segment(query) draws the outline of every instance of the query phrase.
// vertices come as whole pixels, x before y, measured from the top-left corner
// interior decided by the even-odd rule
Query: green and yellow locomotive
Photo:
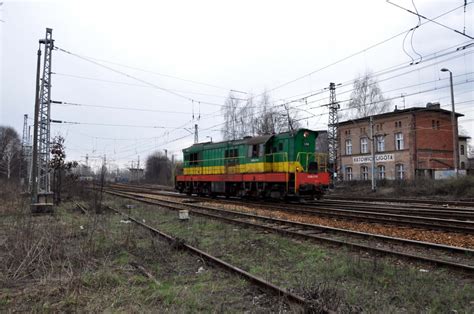
[[[329,184],[330,176],[327,170],[327,153],[316,151],[316,141],[318,141],[318,132],[305,129],[300,129],[294,131],[271,135],[248,137],[238,140],[218,142],[199,143],[183,150],[184,157],[183,174],[176,176],[176,189],[181,193],[205,195],[215,195],[283,198],[290,197],[320,198]]]

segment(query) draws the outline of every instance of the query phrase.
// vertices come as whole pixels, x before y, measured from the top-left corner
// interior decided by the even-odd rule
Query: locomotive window
[[[255,158],[259,156],[259,145],[257,144],[253,145],[252,144],[252,148],[251,157],[254,158]]]
[[[278,151],[283,151],[283,143],[280,142],[278,145]]]
[[[264,144],[260,144],[259,147],[259,157],[263,157],[264,156],[264,152],[265,146]]]
[[[318,173],[318,163],[316,162],[310,162],[308,168],[308,173],[314,173],[312,174]]]
[[[189,157],[190,157],[190,165],[198,165],[198,153],[191,153]]]

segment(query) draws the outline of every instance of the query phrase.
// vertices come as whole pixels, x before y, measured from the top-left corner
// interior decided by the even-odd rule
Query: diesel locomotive
[[[316,152],[316,146],[318,139],[318,132],[307,129],[300,129],[278,134],[247,137],[237,140],[201,143],[195,144],[183,150],[183,174],[175,177],[175,189],[181,193],[215,196],[219,195],[230,196],[268,198],[303,198],[320,199],[329,185],[330,175],[327,169],[327,154],[323,152]]]

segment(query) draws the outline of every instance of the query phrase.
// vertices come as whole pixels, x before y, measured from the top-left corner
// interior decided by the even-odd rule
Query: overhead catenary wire
[[[69,74],[65,73],[56,72],[52,72],[51,74],[61,76],[77,79],[95,81],[114,84],[130,86],[135,87],[150,88],[154,88],[150,86],[142,84],[126,83],[128,82],[109,80],[91,77],[86,76]],[[197,95],[204,96],[219,98],[225,98],[229,96],[227,95],[221,95],[198,92],[182,90],[170,89],[168,90],[172,91],[185,94],[193,94]]]
[[[398,96],[392,97],[385,100],[392,100],[399,99],[403,97],[408,97],[436,90],[447,88],[450,86],[448,84],[447,86],[435,88],[408,94],[409,93],[407,93],[402,96]],[[312,118],[325,115],[328,113],[326,111],[325,113],[317,114],[311,114],[311,116],[299,118],[295,120],[299,121],[303,121]],[[201,129],[201,132],[223,126],[224,124],[225,123],[220,123],[214,125],[210,127]],[[165,145],[178,140],[191,136],[191,134],[187,134],[183,137],[176,138],[172,140],[160,145]],[[455,86],[473,82],[474,80],[468,80],[465,82],[463,82],[455,84]],[[339,110],[341,111],[345,111],[350,110],[353,108],[343,108]],[[327,105],[322,105],[320,106],[311,108],[311,109],[323,107]],[[374,102],[365,105],[372,105],[377,103],[379,102]],[[148,151],[146,150],[142,151],[140,152],[142,153]],[[282,110],[280,111],[282,112],[286,109]],[[238,120],[237,123],[241,123]],[[345,100],[343,101],[347,101],[349,100]]]
[[[116,73],[137,81],[155,88],[173,95],[180,98],[190,101],[198,101],[193,98],[160,86],[151,82],[147,81],[119,70],[115,69],[111,67],[100,63],[91,59],[81,56],[77,54],[64,49],[57,46],[53,47],[57,50],[75,57],[96,65],[100,67],[104,68]],[[200,101],[205,104],[222,107],[222,105],[220,104],[204,101]]]
[[[438,17],[431,19],[418,13],[415,6],[416,13],[399,5],[394,3],[389,0],[386,0],[387,2],[388,3],[408,12],[426,20],[429,22],[432,22],[438,25],[447,29],[455,32],[472,40],[474,39],[474,37],[472,37],[460,31],[445,25],[434,20],[438,18]],[[471,4],[474,2],[468,2],[470,3],[463,2],[465,3],[457,8],[465,7],[464,8],[469,4]]]
[[[237,91],[233,89],[232,88],[220,86],[213,84],[198,81],[179,77],[173,75],[165,74],[158,72],[150,70],[132,66],[108,60],[92,57],[88,56],[80,55],[81,57],[92,60],[111,64],[137,71],[143,72],[156,75],[174,79],[199,85],[211,87],[217,89],[228,91]]]
[[[356,52],[324,66],[305,74],[298,77],[294,79],[281,84],[266,91],[271,92],[293,83],[297,81],[333,66],[338,64],[372,49],[388,42],[406,33],[408,31],[403,31],[386,39],[376,43],[368,47]],[[463,7],[465,5],[461,5],[456,7],[433,18],[420,24],[421,26],[430,22],[434,22],[434,21]],[[472,2],[467,3],[471,4]],[[474,38],[469,38],[472,39]]]

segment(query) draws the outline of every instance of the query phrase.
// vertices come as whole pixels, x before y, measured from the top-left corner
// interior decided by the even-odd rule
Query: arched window
[[[403,150],[404,148],[404,140],[403,133],[399,132],[400,133],[395,133],[395,149],[398,150]]]
[[[346,147],[345,145],[346,151],[346,155],[352,155],[352,143],[351,139],[346,139],[345,143]]]
[[[384,135],[379,135],[376,137],[377,143],[377,152],[384,152],[385,150],[385,139]]]
[[[464,145],[460,145],[460,154],[463,155],[465,154],[465,149]]]
[[[395,166],[396,174],[396,179],[401,180],[403,180],[405,177],[405,172],[404,165],[402,164],[398,164]]]
[[[379,165],[377,168],[378,175],[378,179],[381,180],[385,179],[385,166],[383,165]]]
[[[369,176],[368,178],[368,167],[366,166],[361,166],[360,177],[361,175],[361,180],[368,180]]]
[[[369,152],[368,149],[368,138],[366,137],[364,137],[360,139],[360,152],[361,154],[365,154]]]
[[[346,167],[346,179],[347,181],[351,181],[353,178],[353,176],[352,167]]]

